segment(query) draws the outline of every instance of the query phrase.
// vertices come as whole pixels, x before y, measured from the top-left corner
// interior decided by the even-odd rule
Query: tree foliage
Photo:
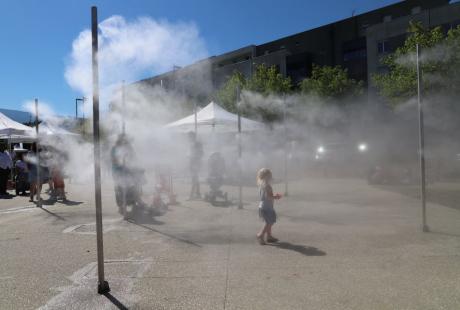
[[[240,90],[244,88],[246,84],[246,79],[242,73],[236,70],[232,75],[217,93],[216,97],[219,103],[227,110],[231,112],[236,113],[237,112],[236,103],[236,90],[239,86]]]
[[[330,101],[338,102],[348,97],[362,95],[363,91],[363,82],[349,78],[347,70],[339,66],[332,67],[330,66],[320,66],[313,64],[312,73],[311,77],[303,80],[300,84],[300,89],[303,94],[316,96],[327,102],[332,102]]]
[[[423,91],[455,91],[458,87],[458,83],[453,83],[452,79],[456,79],[460,61],[460,27],[450,30],[446,37],[443,33],[441,27],[430,29],[424,28],[421,23],[411,23],[408,30],[409,35],[403,46],[399,48],[392,54],[385,56],[381,61],[388,69],[388,73],[374,74],[372,77],[372,81],[379,91],[380,95],[385,98],[394,106],[406,101],[417,94],[416,52],[416,46],[418,43],[421,51],[420,67],[425,78],[423,81]]]
[[[276,95],[284,94],[290,92],[292,88],[292,84],[290,78],[286,78],[277,70],[276,66],[271,66],[269,67],[264,64],[256,66],[253,76],[249,78],[245,78],[243,74],[237,71],[235,71],[232,75],[216,94],[216,98],[220,104],[229,111],[233,112],[237,112],[236,99],[236,88],[239,87],[241,91],[246,90],[258,93],[263,96]],[[279,118],[277,111],[275,111],[267,105],[266,107],[262,106],[254,107],[246,107],[242,110],[243,114],[248,116],[256,114],[266,121],[271,122]]]
[[[264,64],[260,64],[262,65],[257,66],[255,71],[252,77],[248,79],[246,84],[245,89],[262,94],[262,95],[267,96],[273,94],[284,94],[290,92],[292,85],[290,77],[286,78],[277,70],[276,66],[272,66],[268,67]]]

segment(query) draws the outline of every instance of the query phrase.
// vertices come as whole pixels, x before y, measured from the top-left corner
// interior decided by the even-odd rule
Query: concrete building
[[[445,31],[460,24],[460,1],[438,0],[407,0],[401,2],[313,29],[259,45],[251,45],[220,55],[212,57],[183,68],[176,68],[172,71],[134,83],[144,85],[161,85],[167,89],[173,89],[181,91],[190,96],[206,97],[221,86],[235,70],[239,71],[247,77],[251,76],[255,67],[259,64],[275,65],[282,74],[290,77],[295,85],[305,78],[310,76],[313,64],[334,66],[339,65],[348,69],[349,74],[352,78],[364,81],[367,86],[371,74],[386,69],[380,65],[380,58],[384,55],[393,51],[404,43],[410,20],[421,21],[426,27],[442,26]]]

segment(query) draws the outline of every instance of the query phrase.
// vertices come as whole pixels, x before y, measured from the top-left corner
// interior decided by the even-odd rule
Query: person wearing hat
[[[0,196],[8,196],[7,189],[7,185],[10,172],[10,168],[11,169],[13,165],[11,157],[8,151],[7,150],[7,146],[5,143],[1,143],[0,146]]]

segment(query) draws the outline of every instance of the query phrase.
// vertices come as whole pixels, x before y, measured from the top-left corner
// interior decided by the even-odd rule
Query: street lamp
[[[86,102],[86,97],[83,96],[82,98],[76,98],[75,101],[75,118],[77,121],[78,117],[78,102],[80,101],[84,105],[85,100]],[[82,109],[83,117],[84,119],[84,112]]]

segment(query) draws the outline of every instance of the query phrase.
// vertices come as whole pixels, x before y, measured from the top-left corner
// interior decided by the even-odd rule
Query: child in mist
[[[259,210],[259,216],[265,221],[265,225],[263,227],[257,235],[258,243],[262,245],[266,244],[265,242],[265,233],[267,236],[266,241],[270,243],[276,242],[279,240],[272,236],[272,227],[276,221],[276,213],[274,209],[274,200],[277,200],[281,198],[281,194],[273,194],[273,190],[271,186],[271,182],[273,178],[271,170],[267,168],[263,168],[258,171],[257,176],[257,181],[259,188],[260,199]]]

